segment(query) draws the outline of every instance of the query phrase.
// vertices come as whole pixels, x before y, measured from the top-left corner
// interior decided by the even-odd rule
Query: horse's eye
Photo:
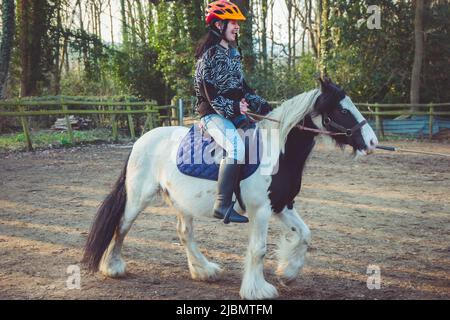
[[[345,115],[348,113],[348,110],[344,109],[342,109],[341,112],[344,116]]]

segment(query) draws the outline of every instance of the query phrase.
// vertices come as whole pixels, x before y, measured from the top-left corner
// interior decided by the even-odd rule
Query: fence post
[[[135,139],[135,130],[133,121],[132,114],[129,113],[128,116],[128,121],[129,125],[130,133],[132,139]],[[129,105],[127,105],[127,110],[130,111],[131,111],[131,106]]]
[[[177,112],[178,114],[177,107],[177,103],[175,98],[173,98],[171,102],[171,106],[169,112],[168,111],[169,117],[169,125],[172,125],[172,119],[177,119],[178,117]]]
[[[183,103],[183,99],[181,97],[178,102],[178,122],[179,126],[183,126],[184,109]]]
[[[113,140],[115,142],[119,141],[118,140],[118,126],[116,114],[111,114],[111,123]],[[112,105],[108,107],[110,111],[114,111],[115,109],[116,108]]]
[[[29,131],[29,128],[27,118],[24,116],[22,116],[20,117],[23,130],[27,146],[27,150],[29,151],[33,151],[32,143]],[[24,106],[20,106],[20,111],[23,112],[25,111],[25,107]]]
[[[383,135],[382,131],[382,127],[381,116],[379,115],[380,109],[381,108],[375,105],[375,116],[376,134],[380,137],[384,136]]]
[[[434,108],[432,103],[430,103],[429,106],[429,139],[432,139],[433,133],[434,115]]]
[[[67,127],[69,137],[69,141],[72,145],[74,141],[73,133],[70,121],[69,115],[66,113],[64,114],[65,118]],[[67,112],[68,110],[68,106],[63,104],[62,108],[64,112]]]
[[[148,111],[147,115],[143,128],[141,136],[147,132],[147,128],[148,126],[149,131],[153,129],[153,116],[151,110],[152,112],[153,107],[148,105],[145,107],[146,111]]]

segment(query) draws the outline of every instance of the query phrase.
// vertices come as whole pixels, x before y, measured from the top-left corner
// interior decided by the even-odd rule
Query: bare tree
[[[110,21],[110,25],[111,43],[114,48],[114,29],[113,24],[114,26],[113,20],[112,9],[111,0],[108,0],[109,14]]]
[[[263,66],[264,74],[264,75],[267,74],[267,63],[268,65],[267,56],[267,33],[266,22],[268,11],[268,5],[267,0],[262,0],[261,3],[261,58]]]
[[[416,0],[415,3],[416,7],[415,8],[414,31],[415,46],[414,53],[414,60],[412,70],[410,92],[410,103],[415,104],[420,103],[420,88],[421,80],[420,82],[421,74],[422,64],[424,52],[424,33],[423,24],[424,4],[424,0]],[[417,108],[413,108],[413,110]]]
[[[327,70],[326,69],[326,63],[328,59],[329,41],[329,27],[328,23],[329,11],[329,0],[319,0],[320,4],[318,8],[318,16],[320,16],[320,21],[319,25],[320,29],[320,35],[319,68],[322,76],[326,74]]]
[[[287,56],[288,72],[290,73],[292,65],[292,47],[293,43],[292,34],[292,25],[293,5],[293,1],[291,0],[286,0],[286,5],[288,13],[288,58]]]
[[[296,16],[301,25],[302,29],[301,41],[302,45],[302,54],[306,53],[305,52],[306,39],[306,35],[308,35],[309,41],[309,47],[312,51],[315,56],[318,57],[318,52],[316,39],[317,39],[316,33],[317,34],[316,30],[314,26],[313,11],[313,7],[312,0],[303,0],[304,4],[305,5],[301,6],[301,1],[296,1],[292,4],[295,11]]]

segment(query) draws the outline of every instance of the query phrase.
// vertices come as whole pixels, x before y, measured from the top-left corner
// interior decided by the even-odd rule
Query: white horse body
[[[114,230],[114,235],[106,251],[101,251],[100,271],[107,276],[115,277],[124,275],[126,267],[121,255],[123,240],[137,216],[143,209],[151,203],[157,193],[161,192],[166,200],[177,212],[178,219],[177,230],[181,243],[185,246],[191,278],[203,280],[214,280],[222,270],[218,265],[208,261],[198,248],[194,240],[193,217],[212,217],[212,210],[215,198],[217,182],[188,176],[181,173],[176,166],[176,154],[180,142],[189,130],[183,127],[161,127],[152,130],[141,137],[134,145],[127,164],[125,184],[126,194],[126,202],[123,215],[120,216],[120,222]],[[266,299],[275,298],[278,294],[276,288],[264,279],[263,263],[266,252],[266,243],[269,220],[273,214],[268,191],[273,176],[261,173],[261,165],[254,174],[241,182],[241,192],[249,220],[249,243],[245,261],[243,278],[240,291],[241,297],[247,299]],[[283,228],[278,255],[277,275],[287,284],[296,278],[304,263],[304,259],[310,239],[310,231],[294,208],[285,207],[281,212],[274,215],[282,222]],[[301,102],[297,109],[288,105],[289,101],[269,115],[281,121],[280,125],[262,121],[259,127],[264,128],[277,126],[282,136],[269,136],[264,147],[278,138],[282,145],[286,140],[287,133],[307,114],[311,111],[319,92],[315,91],[290,103]],[[264,157],[271,156],[263,153],[262,163],[270,163]],[[284,145],[277,152],[277,159]],[[374,139],[370,136],[363,139]],[[370,132],[375,136],[369,126]],[[292,119],[288,119],[290,113]]]
[[[157,191],[161,190],[166,200],[178,212],[178,222],[177,229],[181,242],[186,248],[190,272],[193,279],[208,280],[216,278],[221,270],[217,264],[209,262],[198,249],[193,237],[193,217],[212,217],[212,209],[215,198],[217,182],[209,180],[190,177],[181,173],[176,166],[176,155],[179,144],[189,129],[183,127],[159,127],[145,134],[134,145],[127,165],[126,193],[128,197],[124,216],[121,226],[119,239],[114,239],[100,266],[100,270],[107,276],[115,277],[123,275],[125,271],[125,264],[120,255],[120,247],[124,237],[137,215],[151,202]],[[242,197],[249,217],[250,240],[245,265],[245,271],[240,294],[245,299],[263,299],[277,297],[277,289],[265,281],[263,274],[263,259],[266,252],[266,239],[269,220],[272,215],[270,201],[267,195],[271,177],[262,175],[257,172],[241,182]],[[302,266],[310,236],[310,230],[294,210],[286,209],[276,216],[286,225],[286,238],[290,240],[283,244],[284,251],[280,251],[280,265],[277,273],[287,282],[293,280]],[[195,191],[192,187],[195,178]]]

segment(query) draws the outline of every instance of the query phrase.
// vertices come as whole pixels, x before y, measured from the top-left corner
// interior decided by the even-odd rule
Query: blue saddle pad
[[[215,142],[213,138],[209,135],[197,125],[193,125],[181,142],[177,154],[177,166],[180,172],[187,175],[204,179],[213,180],[217,181],[220,161],[226,154],[224,150]],[[240,135],[244,138],[246,152],[245,161],[241,173],[241,180],[245,179],[254,173],[258,168],[260,163],[262,152],[262,147],[259,130],[252,126]]]

